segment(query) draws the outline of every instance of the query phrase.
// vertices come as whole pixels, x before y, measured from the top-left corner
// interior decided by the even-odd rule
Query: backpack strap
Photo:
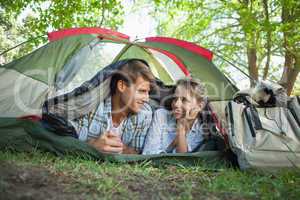
[[[262,124],[259,117],[257,109],[251,104],[250,103],[249,108],[251,114],[251,118],[254,123],[254,128],[257,130],[262,129]]]
[[[245,109],[244,112],[248,125],[249,126],[252,137],[256,137],[256,134],[253,126],[252,123],[251,119],[248,112],[247,113],[247,109]]]
[[[245,107],[243,112],[246,118],[246,120],[250,128],[251,133],[253,137],[257,137],[256,136],[255,130],[259,130],[262,129],[262,124],[259,117],[258,112],[255,106],[254,104],[253,106],[253,101],[252,101],[249,93],[238,93],[240,94],[236,95],[235,94],[234,101],[238,103],[242,103],[246,106]]]

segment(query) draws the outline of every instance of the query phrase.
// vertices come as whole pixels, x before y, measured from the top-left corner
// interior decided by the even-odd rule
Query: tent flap
[[[50,152],[60,156],[71,155],[81,156],[80,157],[106,161],[126,163],[131,162],[152,161],[156,164],[161,164],[168,163],[188,165],[196,165],[203,161],[206,162],[220,162],[222,158],[222,153],[218,151],[206,151],[194,153],[182,154],[184,153],[172,154],[145,155],[105,154],[101,153],[88,144],[70,136],[60,136],[45,129],[41,123],[28,120],[23,120],[12,118],[0,118],[0,150],[29,151],[34,151],[38,149]]]
[[[2,67],[15,70],[32,78],[45,83],[48,85],[53,85],[55,76],[63,67],[66,63],[76,52],[89,43],[96,37],[92,35],[80,35],[75,37],[68,37],[63,40],[58,41],[49,43],[42,47],[23,57],[5,65],[1,66]]]

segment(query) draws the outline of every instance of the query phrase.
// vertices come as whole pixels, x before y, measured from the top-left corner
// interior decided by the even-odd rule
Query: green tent
[[[142,40],[131,41],[127,35],[111,30],[100,28],[73,28],[53,32],[48,34],[49,43],[21,58],[0,67],[0,125],[1,141],[5,134],[13,141],[13,134],[9,135],[10,130],[15,126],[5,121],[9,120],[19,125],[20,133],[29,133],[31,139],[37,137],[30,128],[23,128],[29,125],[18,120],[26,118],[37,119],[42,115],[42,106],[47,99],[69,92],[80,85],[106,66],[119,60],[130,58],[137,58],[142,59],[148,62],[152,71],[155,76],[167,85],[173,85],[178,79],[188,76],[200,79],[206,84],[209,99],[213,102],[217,102],[217,110],[219,102],[230,100],[237,89],[216,66],[212,62],[213,54],[212,52],[193,43],[172,38],[162,37],[149,37]],[[223,108],[221,107],[218,114],[222,117]]]

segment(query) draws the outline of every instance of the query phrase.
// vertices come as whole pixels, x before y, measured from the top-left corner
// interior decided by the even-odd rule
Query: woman
[[[148,133],[143,152],[143,154],[154,154],[176,152],[178,153],[191,152],[200,146],[204,140],[201,120],[199,120],[199,114],[205,106],[205,89],[202,83],[194,79],[182,79],[177,82],[174,93],[174,96],[171,103],[171,111],[164,108],[160,108],[154,113],[154,117]]]

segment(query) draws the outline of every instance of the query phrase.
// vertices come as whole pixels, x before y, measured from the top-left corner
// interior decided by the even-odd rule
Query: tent
[[[209,99],[217,105],[220,102],[230,100],[237,89],[229,80],[212,62],[213,53],[207,49],[186,41],[165,37],[148,37],[142,40],[130,41],[129,36],[118,32],[102,28],[71,28],[48,33],[48,43],[29,54],[0,67],[0,134],[6,133],[7,139],[14,134],[9,135],[8,132],[18,132],[17,129],[10,131],[14,126],[18,127],[21,135],[27,133],[26,139],[39,137],[34,130],[41,128],[38,122],[41,116],[43,107],[45,103],[58,97],[62,97],[66,94],[71,94],[80,86],[84,86],[86,80],[91,79],[97,72],[102,71],[107,66],[120,60],[134,58],[143,59],[149,63],[151,70],[158,80],[162,81],[164,85],[172,85],[180,78],[187,76],[191,76],[201,80],[206,84]],[[225,110],[220,108],[218,113],[220,117]],[[44,147],[50,149],[49,144],[44,144]],[[5,142],[1,144],[0,140],[0,148],[3,148]],[[31,123],[24,123],[28,118]],[[14,139],[10,138],[12,144]],[[37,143],[31,142],[32,145]]]

